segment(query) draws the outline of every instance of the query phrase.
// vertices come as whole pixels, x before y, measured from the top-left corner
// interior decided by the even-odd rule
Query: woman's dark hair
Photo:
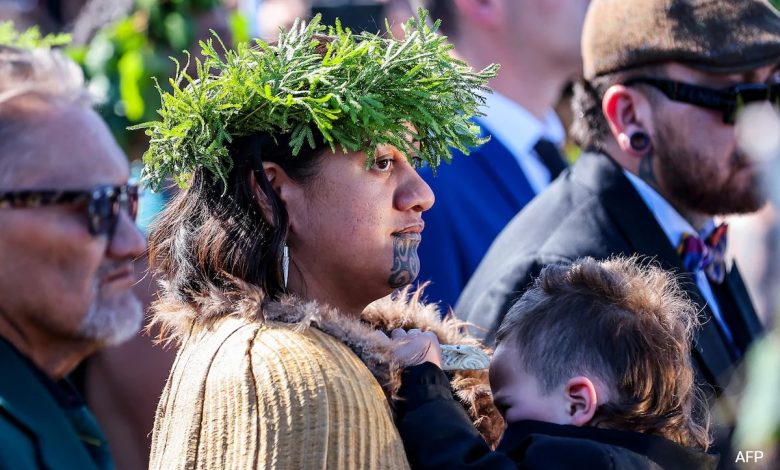
[[[300,184],[305,184],[318,173],[320,160],[327,147],[324,143],[313,149],[304,144],[299,154],[293,157],[288,135],[272,137],[266,133],[234,139],[229,149],[233,164],[224,184],[220,178],[204,170],[198,170],[192,176],[189,187],[175,196],[152,226],[149,241],[149,257],[152,268],[162,282],[164,294],[180,301],[188,303],[213,291],[224,291],[233,287],[233,279],[259,286],[268,298],[277,298],[284,290],[281,269],[283,246],[288,234],[288,214],[281,200],[266,177],[262,167],[263,162],[277,163],[292,180]],[[252,173],[265,200],[258,202],[252,187]],[[317,143],[323,141],[315,134]]]

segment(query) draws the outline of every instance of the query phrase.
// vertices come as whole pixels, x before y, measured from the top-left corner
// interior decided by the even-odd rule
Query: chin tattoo
[[[393,263],[390,275],[388,281],[391,287],[395,288],[402,287],[411,283],[417,278],[420,268],[420,263],[417,251],[420,241],[419,239],[399,237],[394,237],[393,244]]]

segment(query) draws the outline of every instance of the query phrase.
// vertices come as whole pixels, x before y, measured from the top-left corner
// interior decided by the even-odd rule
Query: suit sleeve
[[[460,403],[453,398],[447,377],[441,369],[429,362],[405,370],[402,375],[402,383],[396,405],[398,412],[398,428],[404,443],[410,465],[414,469],[432,470],[437,469],[516,469],[517,467],[507,455],[491,450],[473,425]]]

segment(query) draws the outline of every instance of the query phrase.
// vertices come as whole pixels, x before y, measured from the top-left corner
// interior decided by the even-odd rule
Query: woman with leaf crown
[[[476,73],[449,55],[446,41],[427,25],[424,10],[419,19],[408,22],[404,41],[324,27],[317,21],[298,23],[272,46],[261,42],[218,54],[212,42],[202,43],[204,62],[198,61],[195,78],[180,70],[169,93],[162,93],[161,120],[142,124],[152,141],[145,157],[145,180],[158,188],[169,174],[183,188],[157,221],[150,236],[150,260],[162,283],[161,297],[154,308],[154,320],[180,348],[158,408],[151,455],[151,468],[404,468],[409,466],[386,399],[398,390],[400,364],[392,357],[393,343],[383,333],[399,327],[431,330],[446,344],[477,344],[461,334],[455,320],[440,321],[438,310],[407,290],[420,269],[416,252],[423,228],[422,213],[435,202],[432,192],[415,171],[421,162],[436,167],[452,146],[464,150],[482,143],[477,130],[468,120],[477,113],[486,80],[495,74],[495,66]],[[485,371],[458,372],[455,387],[488,438],[495,439],[502,425],[491,405]]]

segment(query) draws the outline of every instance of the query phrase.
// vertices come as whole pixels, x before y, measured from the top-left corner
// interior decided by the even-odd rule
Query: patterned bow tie
[[[710,281],[717,284],[721,284],[725,277],[726,272],[725,265],[725,253],[726,249],[728,225],[725,222],[716,228],[707,238],[703,240],[696,235],[684,234],[678,248],[678,253],[681,257],[683,265],[688,272],[694,273],[700,270],[704,271]]]

